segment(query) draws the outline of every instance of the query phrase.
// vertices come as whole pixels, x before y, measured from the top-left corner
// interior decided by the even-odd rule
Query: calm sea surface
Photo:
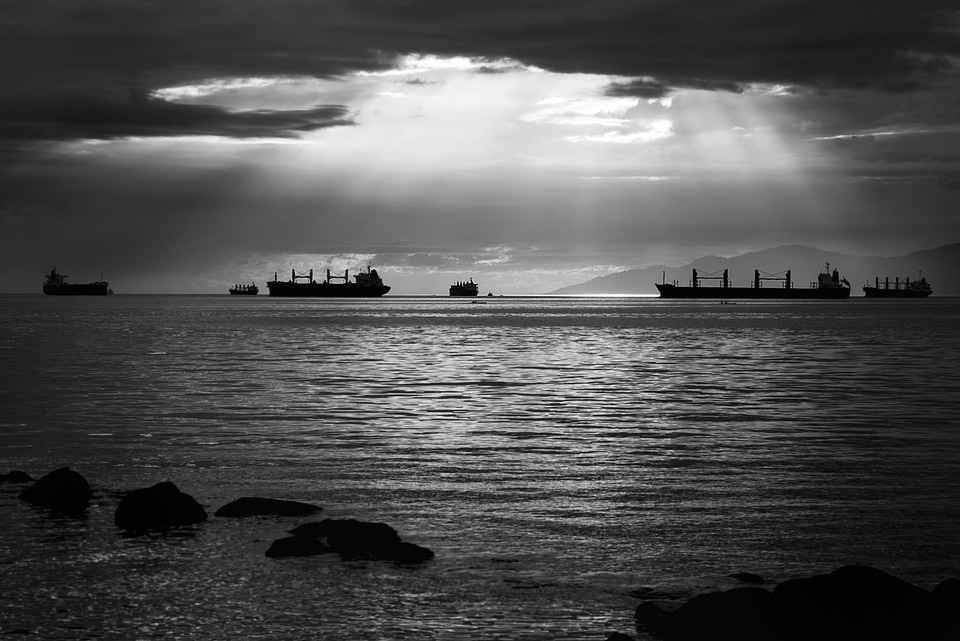
[[[87,477],[97,494],[86,519],[59,518],[17,499],[20,486],[0,485],[0,631],[26,630],[46,638],[319,639],[604,639],[615,630],[639,637],[631,618],[642,588],[683,599],[702,590],[732,587],[727,573],[752,570],[774,582],[855,562],[871,564],[929,589],[960,570],[960,299],[719,304],[631,298],[499,298],[470,300],[400,297],[361,301],[179,296],[44,297],[0,295],[0,474],[18,468],[36,477],[66,465]],[[384,521],[438,556],[419,568],[318,556],[274,560],[263,556],[269,544],[297,524],[326,517]],[[169,479],[206,506],[208,522],[164,535],[124,537],[111,524],[122,493]],[[317,518],[224,519],[212,516],[217,507],[242,496],[265,496],[317,503],[325,508]]]

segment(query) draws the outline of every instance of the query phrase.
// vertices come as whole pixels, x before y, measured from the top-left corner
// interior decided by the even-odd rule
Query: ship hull
[[[460,288],[451,287],[449,291],[449,296],[454,297],[478,297],[478,290],[472,290]]]
[[[260,290],[234,290],[232,289],[228,291],[230,295],[246,295],[253,296],[258,294]]]
[[[924,298],[932,295],[932,290],[917,290],[895,289],[889,289],[870,287],[863,287],[865,297],[888,298]]]
[[[360,286],[353,283],[341,284],[313,283],[267,282],[270,297],[330,297],[371,298],[384,296],[391,288],[388,286]]]
[[[94,282],[96,283],[77,284],[43,285],[43,291],[45,295],[82,295],[86,296],[93,295],[107,295],[109,292],[108,283],[104,282]]]
[[[756,299],[779,300],[833,300],[850,298],[850,289],[846,287],[830,288],[810,288],[806,289],[794,288],[716,287],[682,287],[671,284],[655,283],[661,298],[696,299]]]

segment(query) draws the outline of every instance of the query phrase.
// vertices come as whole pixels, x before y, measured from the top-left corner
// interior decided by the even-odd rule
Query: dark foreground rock
[[[83,476],[67,467],[63,467],[48,473],[19,495],[22,500],[49,508],[53,510],[67,514],[81,514],[89,506],[89,502],[93,495],[90,485]]]
[[[215,512],[215,516],[220,517],[286,516],[308,516],[322,511],[322,507],[310,504],[294,501],[278,499],[253,497],[242,497],[223,506]]]
[[[837,639],[861,639],[910,638],[916,631],[920,616],[930,604],[931,596],[929,592],[877,569],[865,566],[844,566],[829,574],[789,580],[778,585],[774,591],[780,621],[787,629],[799,631],[802,635],[828,634]]]
[[[638,627],[669,641],[715,641],[723,639],[781,641],[890,641],[906,639],[922,639],[926,641],[960,640],[960,581],[948,580],[930,592],[901,580],[880,570],[866,566],[853,565],[842,567],[829,574],[789,580],[777,585],[773,592],[757,587],[747,587],[693,597],[673,612],[650,602],[642,603],[634,613]]]
[[[114,521],[117,526],[132,531],[142,531],[190,525],[207,520],[207,514],[201,505],[189,495],[180,491],[173,482],[165,481],[151,487],[131,491],[121,501],[115,513]]]
[[[27,473],[18,470],[14,470],[6,474],[0,474],[0,483],[20,484],[34,482],[34,479]]]
[[[326,519],[322,521],[304,524],[290,531],[294,536],[276,541],[268,551],[267,556],[301,556],[310,550],[318,550],[314,554],[329,552],[335,552],[343,559],[387,560],[402,563],[418,563],[428,560],[435,555],[432,551],[424,547],[402,541],[395,529],[384,523],[358,521],[354,519]]]
[[[775,638],[773,616],[773,594],[759,587],[744,587],[721,592],[709,593],[693,597],[674,612],[649,620],[649,631],[670,639],[692,640],[697,639],[739,639],[745,641],[764,641]]]

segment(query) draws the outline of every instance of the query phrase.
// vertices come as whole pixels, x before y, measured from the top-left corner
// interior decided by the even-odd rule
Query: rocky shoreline
[[[667,641],[950,641],[960,640],[960,579],[948,578],[931,590],[923,589],[876,568],[863,565],[846,565],[826,574],[789,579],[769,588],[761,575],[745,572],[729,575],[743,586],[694,596],[679,604],[674,598],[660,598],[652,590],[634,594],[640,601],[634,613],[637,635]],[[419,564],[434,558],[432,550],[403,540],[389,524],[345,519],[324,519],[299,525],[271,543],[264,554],[272,558],[336,554],[343,560],[364,560]],[[130,491],[118,502],[113,523],[127,535],[200,524],[208,519],[207,511],[192,497],[180,491],[172,481]],[[0,475],[0,483],[26,486],[18,497],[61,516],[82,518],[93,496],[93,489],[82,475],[64,466],[36,480],[20,470]],[[312,516],[324,510],[319,505],[262,497],[241,497],[217,509],[213,516],[223,518]],[[606,641],[632,641],[635,637],[616,631]]]

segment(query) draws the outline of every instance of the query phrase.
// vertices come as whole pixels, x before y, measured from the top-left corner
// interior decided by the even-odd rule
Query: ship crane
[[[312,268],[307,272],[298,272],[294,269],[291,270],[291,282],[295,283],[300,280],[304,280],[310,283],[314,283],[313,276],[313,270]],[[276,272],[274,279],[276,282],[277,278]]]
[[[692,278],[691,283],[692,287],[702,287],[701,282],[699,281],[708,280],[720,280],[722,288],[728,288],[730,285],[727,268],[723,270],[722,275],[716,272],[705,275],[699,275],[697,269],[692,269]]]
[[[762,281],[775,281],[783,283],[782,288],[787,289],[792,289],[791,270],[786,270],[786,272],[780,272],[777,274],[770,274],[759,270],[755,270],[754,282],[753,287],[757,289],[762,288]],[[760,276],[762,272],[764,276]]]
[[[341,280],[345,283],[349,282],[348,274],[349,270],[345,270],[344,274],[342,276],[338,275],[332,275],[329,269],[327,269],[327,283],[329,283],[333,280]]]

